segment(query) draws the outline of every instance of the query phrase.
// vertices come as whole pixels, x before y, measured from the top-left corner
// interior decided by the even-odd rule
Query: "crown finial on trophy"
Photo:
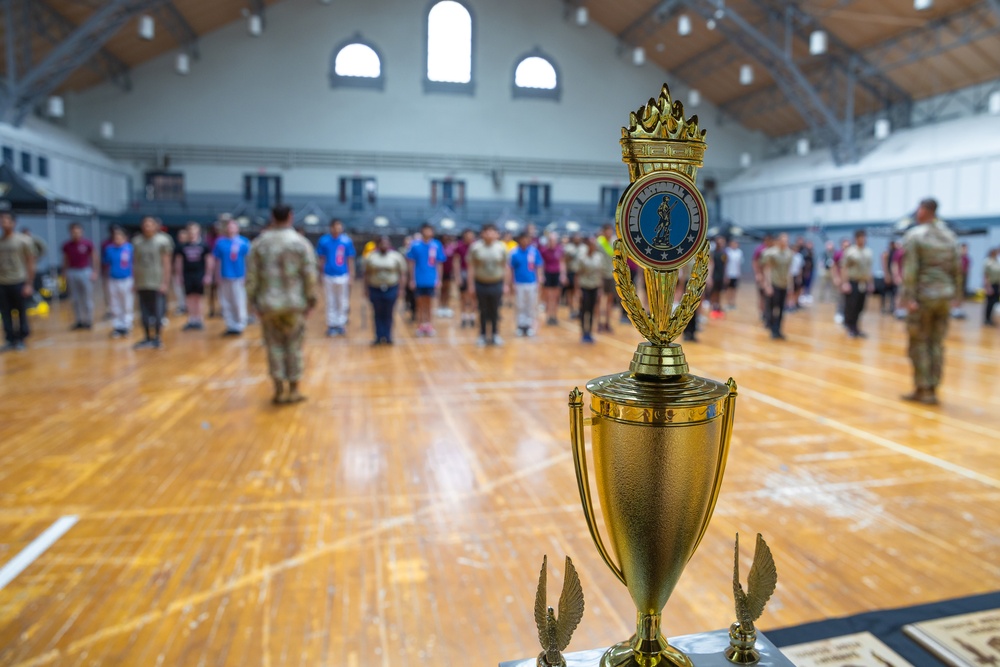
[[[702,166],[706,146],[705,139],[706,131],[699,128],[698,115],[685,119],[682,101],[673,101],[667,84],[663,84],[659,97],[655,99],[651,98],[642,108],[630,113],[628,126],[622,128],[622,147],[623,161],[628,163],[630,178],[634,181],[642,175],[654,171],[672,170],[684,173],[694,181],[698,167]]]

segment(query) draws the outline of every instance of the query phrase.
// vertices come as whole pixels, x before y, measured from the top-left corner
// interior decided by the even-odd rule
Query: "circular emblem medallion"
[[[636,181],[627,189],[619,203],[617,214],[618,234],[625,244],[631,258],[644,267],[659,270],[673,270],[688,262],[697,252],[706,238],[707,230],[706,207],[704,200],[695,185],[685,178],[660,172],[646,175]]]

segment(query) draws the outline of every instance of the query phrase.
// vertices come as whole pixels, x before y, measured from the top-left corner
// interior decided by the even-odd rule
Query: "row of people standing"
[[[513,297],[517,335],[529,337],[536,334],[539,302],[544,300],[547,325],[557,325],[560,299],[564,295],[581,323],[581,340],[592,343],[595,319],[601,319],[597,329],[610,332],[610,313],[615,295],[610,255],[611,231],[605,227],[603,236],[586,239],[577,236],[561,241],[555,232],[537,240],[529,230],[510,242],[502,240],[495,224],[485,224],[478,238],[472,230],[465,231],[458,240],[437,240],[433,226],[425,224],[417,235],[406,239],[404,247],[397,252],[385,236],[358,255],[340,220],[332,221],[330,232],[319,239],[317,251],[325,285],[339,284],[341,292],[327,290],[328,318],[327,335],[344,335],[346,321],[353,261],[359,261],[373,309],[376,330],[374,345],[391,343],[391,316],[401,288],[412,294],[417,337],[434,336],[434,297],[442,304],[450,304],[453,288],[458,287],[461,303],[461,327],[474,327],[479,316],[479,345],[495,345],[503,342],[499,332],[500,309],[505,297]],[[603,318],[595,317],[603,304]],[[436,312],[452,313],[446,306]]]

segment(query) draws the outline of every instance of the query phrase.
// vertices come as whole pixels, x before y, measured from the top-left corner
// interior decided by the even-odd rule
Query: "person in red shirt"
[[[564,250],[556,231],[550,231],[546,234],[544,244],[540,244],[540,251],[543,259],[544,273],[544,305],[547,318],[547,325],[558,325],[557,311],[562,287],[567,283],[565,262],[563,258]]]
[[[458,246],[458,242],[453,235],[445,234],[441,239],[445,254],[445,261],[442,267],[442,282],[439,296],[437,316],[442,317],[452,317],[453,311],[450,306],[450,301],[453,283],[455,274],[454,269],[454,258]]]
[[[461,302],[461,327],[476,328],[477,301],[475,293],[469,291],[469,278],[468,253],[471,246],[476,240],[475,232],[470,229],[465,229],[462,234],[460,239],[456,245],[450,260],[453,266],[453,272],[457,272],[459,278]]]
[[[90,330],[93,324],[94,304],[93,287],[97,277],[94,244],[84,236],[81,224],[74,222],[69,225],[70,239],[62,246],[63,260],[63,271],[75,316],[75,324],[70,328],[74,330]]]

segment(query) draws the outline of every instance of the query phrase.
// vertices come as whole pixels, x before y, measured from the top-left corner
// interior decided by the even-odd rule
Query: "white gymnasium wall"
[[[30,116],[21,126],[16,127],[0,122],[0,145],[14,149],[14,168],[21,173],[21,153],[26,152],[31,155],[32,173],[24,176],[39,189],[57,198],[93,206],[102,212],[117,213],[125,208],[129,199],[129,170],[109,158],[96,148],[67,131]],[[38,176],[38,160],[39,156],[47,158],[49,165],[48,177]]]
[[[956,220],[1000,217],[1000,118],[986,114],[895,132],[856,164],[836,167],[826,150],[805,156],[789,156],[765,162],[748,169],[722,186],[723,216],[742,225],[756,227],[798,227],[818,224],[882,224],[896,221],[912,213],[920,199],[933,196],[939,203],[939,213],[943,218]],[[849,185],[861,182],[864,193],[859,201],[848,200]],[[830,202],[830,186],[844,186],[844,201]],[[815,205],[812,194],[817,187],[826,188],[826,201]]]
[[[333,194],[339,176],[376,176],[381,196],[429,197],[431,179],[449,176],[466,179],[469,199],[514,199],[518,182],[533,181],[552,183],[554,201],[598,201],[600,185],[627,184],[627,173],[620,161],[619,128],[628,121],[628,113],[656,94],[665,80],[683,96],[688,90],[652,64],[634,67],[627,55],[616,55],[616,38],[593,23],[583,28],[563,18],[563,3],[556,0],[468,0],[474,16],[474,89],[474,96],[423,92],[425,14],[430,3],[407,0],[340,0],[327,6],[314,0],[290,0],[268,7],[264,35],[250,38],[242,20],[201,38],[201,56],[186,77],[174,73],[174,52],[136,68],[130,94],[106,84],[66,99],[70,125],[82,137],[96,139],[101,121],[114,122],[116,145],[157,143],[171,158],[171,168],[184,171],[189,192],[241,192],[243,174],[260,170],[282,174],[287,194]],[[578,161],[607,166],[600,174],[574,177],[507,167],[501,189],[496,190],[487,169],[469,173],[433,168],[302,168],[265,157],[243,161],[186,158],[172,147],[248,147],[384,153]],[[382,52],[385,91],[329,87],[328,75],[333,48],[357,32]],[[722,119],[704,102],[697,110],[708,133],[709,148],[704,176],[731,177],[744,150],[759,156],[762,138]],[[553,58],[561,75],[562,101],[511,98],[511,79],[516,58],[537,46]]]

